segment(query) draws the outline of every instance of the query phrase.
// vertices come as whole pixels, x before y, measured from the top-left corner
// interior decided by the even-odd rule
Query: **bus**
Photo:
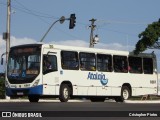
[[[11,47],[9,54],[7,69],[7,77],[5,82],[6,90],[6,94],[9,96],[28,96],[29,102],[38,102],[40,98],[58,98],[62,102],[67,102],[69,99],[82,98],[90,99],[93,102],[103,102],[107,99],[113,99],[117,102],[122,102],[133,96],[151,95],[152,94],[157,95],[158,87],[158,78],[156,57],[154,53],[141,53],[136,55],[131,52],[124,51],[110,50],[90,48],[67,46],[51,44],[46,44],[38,43],[36,44],[28,44]]]

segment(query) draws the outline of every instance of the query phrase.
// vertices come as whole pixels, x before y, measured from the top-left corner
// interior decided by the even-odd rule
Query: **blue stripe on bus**
[[[43,91],[43,85],[38,85],[40,86],[37,86],[29,88],[16,88],[18,89],[12,88],[6,88],[6,92],[7,96],[17,96],[19,92],[20,93],[23,93],[25,95],[42,95]]]

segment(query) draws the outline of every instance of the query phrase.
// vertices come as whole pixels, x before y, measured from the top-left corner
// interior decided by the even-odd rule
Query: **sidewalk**
[[[154,104],[159,103],[160,103],[160,100],[125,100],[124,103],[131,103],[129,104],[136,103],[156,103]],[[27,99],[0,99],[0,103],[3,102],[29,102],[29,100]],[[51,99],[40,99],[39,102],[60,102],[59,99],[49,100]],[[70,100],[67,102],[90,102],[90,100],[82,100],[76,99],[78,100]],[[113,100],[107,100],[104,102],[116,102]]]
[[[156,103],[154,104],[159,103],[160,103],[160,100],[125,100],[125,103]]]

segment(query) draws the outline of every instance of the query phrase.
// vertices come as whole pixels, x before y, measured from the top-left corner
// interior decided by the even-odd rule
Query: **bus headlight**
[[[33,87],[37,86],[40,80],[41,79],[37,79],[34,83],[32,87]]]

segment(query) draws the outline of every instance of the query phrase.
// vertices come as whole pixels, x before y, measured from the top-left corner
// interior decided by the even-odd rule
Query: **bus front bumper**
[[[40,86],[37,86],[29,88],[6,88],[6,95],[9,96],[21,96],[36,95],[42,95],[43,89],[43,85],[38,85]]]

